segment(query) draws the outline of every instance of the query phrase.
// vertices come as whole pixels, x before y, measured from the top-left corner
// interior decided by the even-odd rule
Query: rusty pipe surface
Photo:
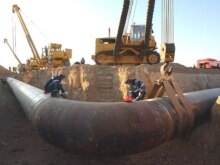
[[[119,102],[86,102],[55,98],[44,95],[42,90],[34,87],[12,78],[7,78],[7,81],[28,117],[38,130],[42,136],[44,138],[49,142],[66,150],[81,154],[94,155],[123,155],[141,152],[151,149],[169,140],[178,133],[178,119],[177,114],[168,97],[165,97],[129,103]],[[188,93],[184,94],[186,98],[192,106],[193,115],[193,119],[206,115],[210,110],[216,99],[220,94],[220,88],[216,88],[202,91]],[[187,126],[184,128],[189,128],[191,126]]]

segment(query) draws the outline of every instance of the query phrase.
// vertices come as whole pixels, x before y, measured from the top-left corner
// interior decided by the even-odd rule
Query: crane
[[[30,34],[24,21],[20,12],[20,9],[17,4],[14,4],[13,7],[12,12],[17,14],[18,18],[20,22],[24,32],[29,45],[33,54],[33,58],[30,58],[27,65],[33,68],[33,69],[37,69],[50,67],[69,66],[70,66],[70,58],[72,58],[72,49],[68,49],[62,50],[62,45],[57,43],[51,43],[46,46],[43,48],[42,49],[42,55],[40,56],[38,52]]]
[[[26,67],[24,63],[23,65],[22,63],[12,48],[8,42],[8,38],[7,40],[5,37],[4,42],[5,43],[7,44],[9,48],[12,52],[14,56],[18,62],[18,71],[21,72],[25,72],[26,71]]]
[[[39,54],[34,43],[30,34],[24,21],[20,12],[20,9],[16,3],[14,6],[13,4],[12,12],[17,14],[18,18],[20,22],[26,37],[28,43],[30,47],[33,54],[34,60],[32,57],[29,61],[29,62],[33,61],[34,64],[36,62],[38,66],[38,68],[42,68],[45,67],[45,63],[43,63]]]

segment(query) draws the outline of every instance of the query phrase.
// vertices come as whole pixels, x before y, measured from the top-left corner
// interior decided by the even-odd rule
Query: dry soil
[[[215,113],[212,117],[208,117],[195,126],[188,134],[182,137],[176,137],[168,142],[154,149],[142,153],[118,157],[90,157],[67,152],[50,144],[43,139],[32,125],[25,115],[20,105],[13,94],[9,86],[4,81],[0,81],[0,156],[0,165],[147,165],[178,165],[220,165],[220,141],[219,116]],[[6,71],[7,74],[3,76],[13,76],[10,72]],[[4,68],[0,66],[0,72],[6,72]],[[213,122],[213,118],[215,118],[214,123]]]

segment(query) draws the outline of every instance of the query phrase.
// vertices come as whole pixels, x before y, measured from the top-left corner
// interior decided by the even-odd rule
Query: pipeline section
[[[90,155],[111,155],[111,156],[132,154],[142,152],[154,148],[163,143],[169,140],[176,135],[182,134],[191,129],[192,125],[188,122],[185,122],[184,130],[178,130],[178,125],[179,121],[177,113],[168,97],[165,97],[129,103],[121,102],[88,102],[76,101],[58,98],[52,98],[49,96],[44,94],[42,90],[12,78],[7,78],[7,82],[16,96],[28,118],[38,130],[42,137],[52,144],[69,151],[76,153]],[[194,121],[195,120],[208,114],[216,99],[220,94],[220,88],[211,89],[183,94],[190,103]]]

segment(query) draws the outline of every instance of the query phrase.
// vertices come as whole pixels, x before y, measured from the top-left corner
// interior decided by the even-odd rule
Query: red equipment
[[[124,102],[132,102],[132,97],[131,96],[127,96],[124,98]]]
[[[218,61],[215,59],[209,58],[205,58],[207,59],[201,59],[197,60],[196,68],[212,69],[216,69],[220,68],[220,64],[219,61]]]

